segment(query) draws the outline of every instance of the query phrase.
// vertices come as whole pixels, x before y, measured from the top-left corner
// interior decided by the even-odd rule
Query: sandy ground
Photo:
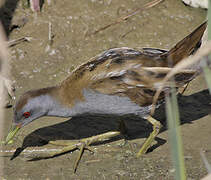
[[[142,7],[147,1],[139,1],[85,0],[71,1],[67,0],[59,1],[52,0],[50,5],[44,3],[41,14],[34,14],[28,9],[23,8],[24,1],[8,3],[9,13],[3,13],[3,19],[8,30],[9,39],[14,39],[26,36],[32,37],[32,41],[19,44],[11,48],[12,65],[12,73],[17,89],[17,98],[25,91],[32,89],[55,85],[67,77],[75,67],[101,52],[110,48],[127,46],[132,48],[141,47],[153,47],[169,49],[177,42],[183,38],[204,21],[206,14],[205,10],[187,7],[182,2],[173,0],[165,1],[155,7],[139,13],[126,21],[102,31],[94,35],[89,35],[94,31],[110,23],[138,7]],[[151,152],[140,158],[135,157],[144,140],[152,130],[150,125],[133,117],[125,118],[128,130],[128,143],[124,146],[120,146],[124,141],[121,137],[93,146],[95,154],[85,151],[80,163],[76,174],[73,173],[73,164],[79,152],[77,151],[53,158],[39,160],[34,158],[41,156],[51,150],[61,148],[57,146],[47,145],[43,139],[50,140],[62,139],[69,140],[78,139],[117,129],[117,123],[118,117],[81,117],[68,119],[44,117],[23,128],[15,139],[15,143],[1,148],[5,150],[14,150],[20,147],[29,151],[20,153],[13,161],[9,160],[13,153],[2,153],[1,157],[4,161],[4,174],[0,176],[8,180],[19,179],[48,179],[52,180],[62,179],[173,179],[175,171],[171,162],[170,149],[166,127],[164,105],[156,111],[156,118],[160,120],[164,126],[157,139],[158,145],[154,145]],[[190,85],[184,95],[179,97],[179,101],[181,117],[181,126],[187,175],[189,180],[196,180],[204,177],[207,173],[199,153],[201,149],[207,150],[206,157],[211,163],[211,119],[210,115],[211,105],[211,98],[207,89],[203,76],[198,76]],[[5,136],[8,131],[13,117],[11,108],[5,110],[6,117]],[[49,21],[52,25],[53,44],[49,47],[48,35]]]

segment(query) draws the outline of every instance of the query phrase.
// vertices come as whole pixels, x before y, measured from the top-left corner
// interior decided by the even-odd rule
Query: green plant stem
[[[172,157],[174,167],[176,170],[175,179],[178,180],[185,180],[186,178],[186,171],[184,161],[183,149],[181,136],[179,123],[180,125],[179,114],[178,106],[175,89],[173,87],[171,90],[171,95],[167,95],[166,98],[166,110],[168,122],[168,127],[169,137],[171,145]]]

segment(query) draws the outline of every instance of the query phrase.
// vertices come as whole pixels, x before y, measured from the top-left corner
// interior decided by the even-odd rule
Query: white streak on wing
[[[110,77],[121,76],[126,73],[126,70],[123,70],[119,71],[115,71],[107,73],[104,72],[96,75],[92,77],[92,80],[96,80]]]
[[[132,81],[128,78],[125,78],[121,80],[126,84],[131,85],[131,84],[137,87],[145,87],[145,85],[143,84],[135,84],[130,82]],[[131,87],[132,89],[132,86]]]
[[[141,84],[137,84],[136,87],[145,87],[145,85]]]
[[[123,78],[122,81],[127,84],[131,84],[131,80],[128,78]]]
[[[115,71],[107,73],[106,77],[112,77],[117,76],[121,76],[126,73],[126,70],[122,70],[120,71],[116,71],[115,73]]]
[[[130,64],[122,70],[116,70],[109,72],[105,72],[105,71],[96,75],[92,77],[92,80],[96,80],[105,78],[114,77],[121,76],[127,73],[127,70],[133,69],[137,69],[141,67],[141,64],[133,63],[134,64]],[[109,64],[105,65],[108,66],[108,65]]]

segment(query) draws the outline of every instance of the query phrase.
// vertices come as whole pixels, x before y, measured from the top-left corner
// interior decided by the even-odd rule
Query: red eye
[[[30,116],[30,112],[24,112],[23,116],[26,118],[28,118]]]

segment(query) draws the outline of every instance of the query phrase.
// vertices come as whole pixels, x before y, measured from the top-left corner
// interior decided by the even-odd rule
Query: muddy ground
[[[126,15],[131,11],[146,4],[147,0],[140,1],[136,0],[130,1],[124,0],[80,0],[76,1],[64,0],[60,1],[52,0],[49,6],[46,0],[40,14],[32,13],[30,9],[23,7],[24,1],[8,1],[6,8],[1,8],[2,19],[7,28],[9,40],[27,36],[32,38],[30,42],[24,42],[11,48],[11,60],[12,74],[17,89],[16,94],[18,98],[25,91],[32,89],[55,85],[67,77],[74,68],[105,50],[116,47],[152,47],[169,49],[176,43],[187,35],[196,27],[203,22],[206,16],[206,10],[193,8],[186,6],[181,1],[167,0],[154,7],[139,13],[123,22],[93,35],[92,32],[114,21],[119,17]],[[43,139],[50,140],[61,139],[74,140],[117,129],[117,117],[88,117],[67,119],[47,117],[37,120],[23,128],[15,140],[14,144],[1,148],[5,150],[14,150],[20,147],[28,151],[20,153],[13,161],[9,160],[13,153],[2,153],[1,157],[4,161],[4,173],[0,177],[9,180],[24,179],[33,180],[48,179],[52,180],[65,179],[173,179],[175,171],[171,162],[170,149],[166,127],[164,105],[156,111],[156,118],[160,120],[164,126],[157,139],[159,145],[154,145],[151,152],[140,158],[135,157],[144,140],[152,130],[150,125],[133,117],[126,117],[126,122],[128,130],[128,143],[124,146],[120,146],[124,141],[121,137],[93,146],[95,154],[85,151],[80,163],[76,174],[73,173],[73,165],[79,151],[77,151],[48,159],[35,159],[41,155],[45,155],[48,151],[62,148],[49,145]],[[184,95],[179,97],[179,101],[181,117],[181,126],[187,175],[189,180],[196,180],[204,177],[207,173],[199,153],[201,149],[209,150],[206,154],[207,158],[211,163],[211,119],[210,115],[211,101],[203,76],[198,76],[190,85]],[[5,136],[8,131],[13,117],[11,108],[5,110],[6,115]],[[52,25],[52,32],[54,36],[52,45],[48,42],[49,21]]]

